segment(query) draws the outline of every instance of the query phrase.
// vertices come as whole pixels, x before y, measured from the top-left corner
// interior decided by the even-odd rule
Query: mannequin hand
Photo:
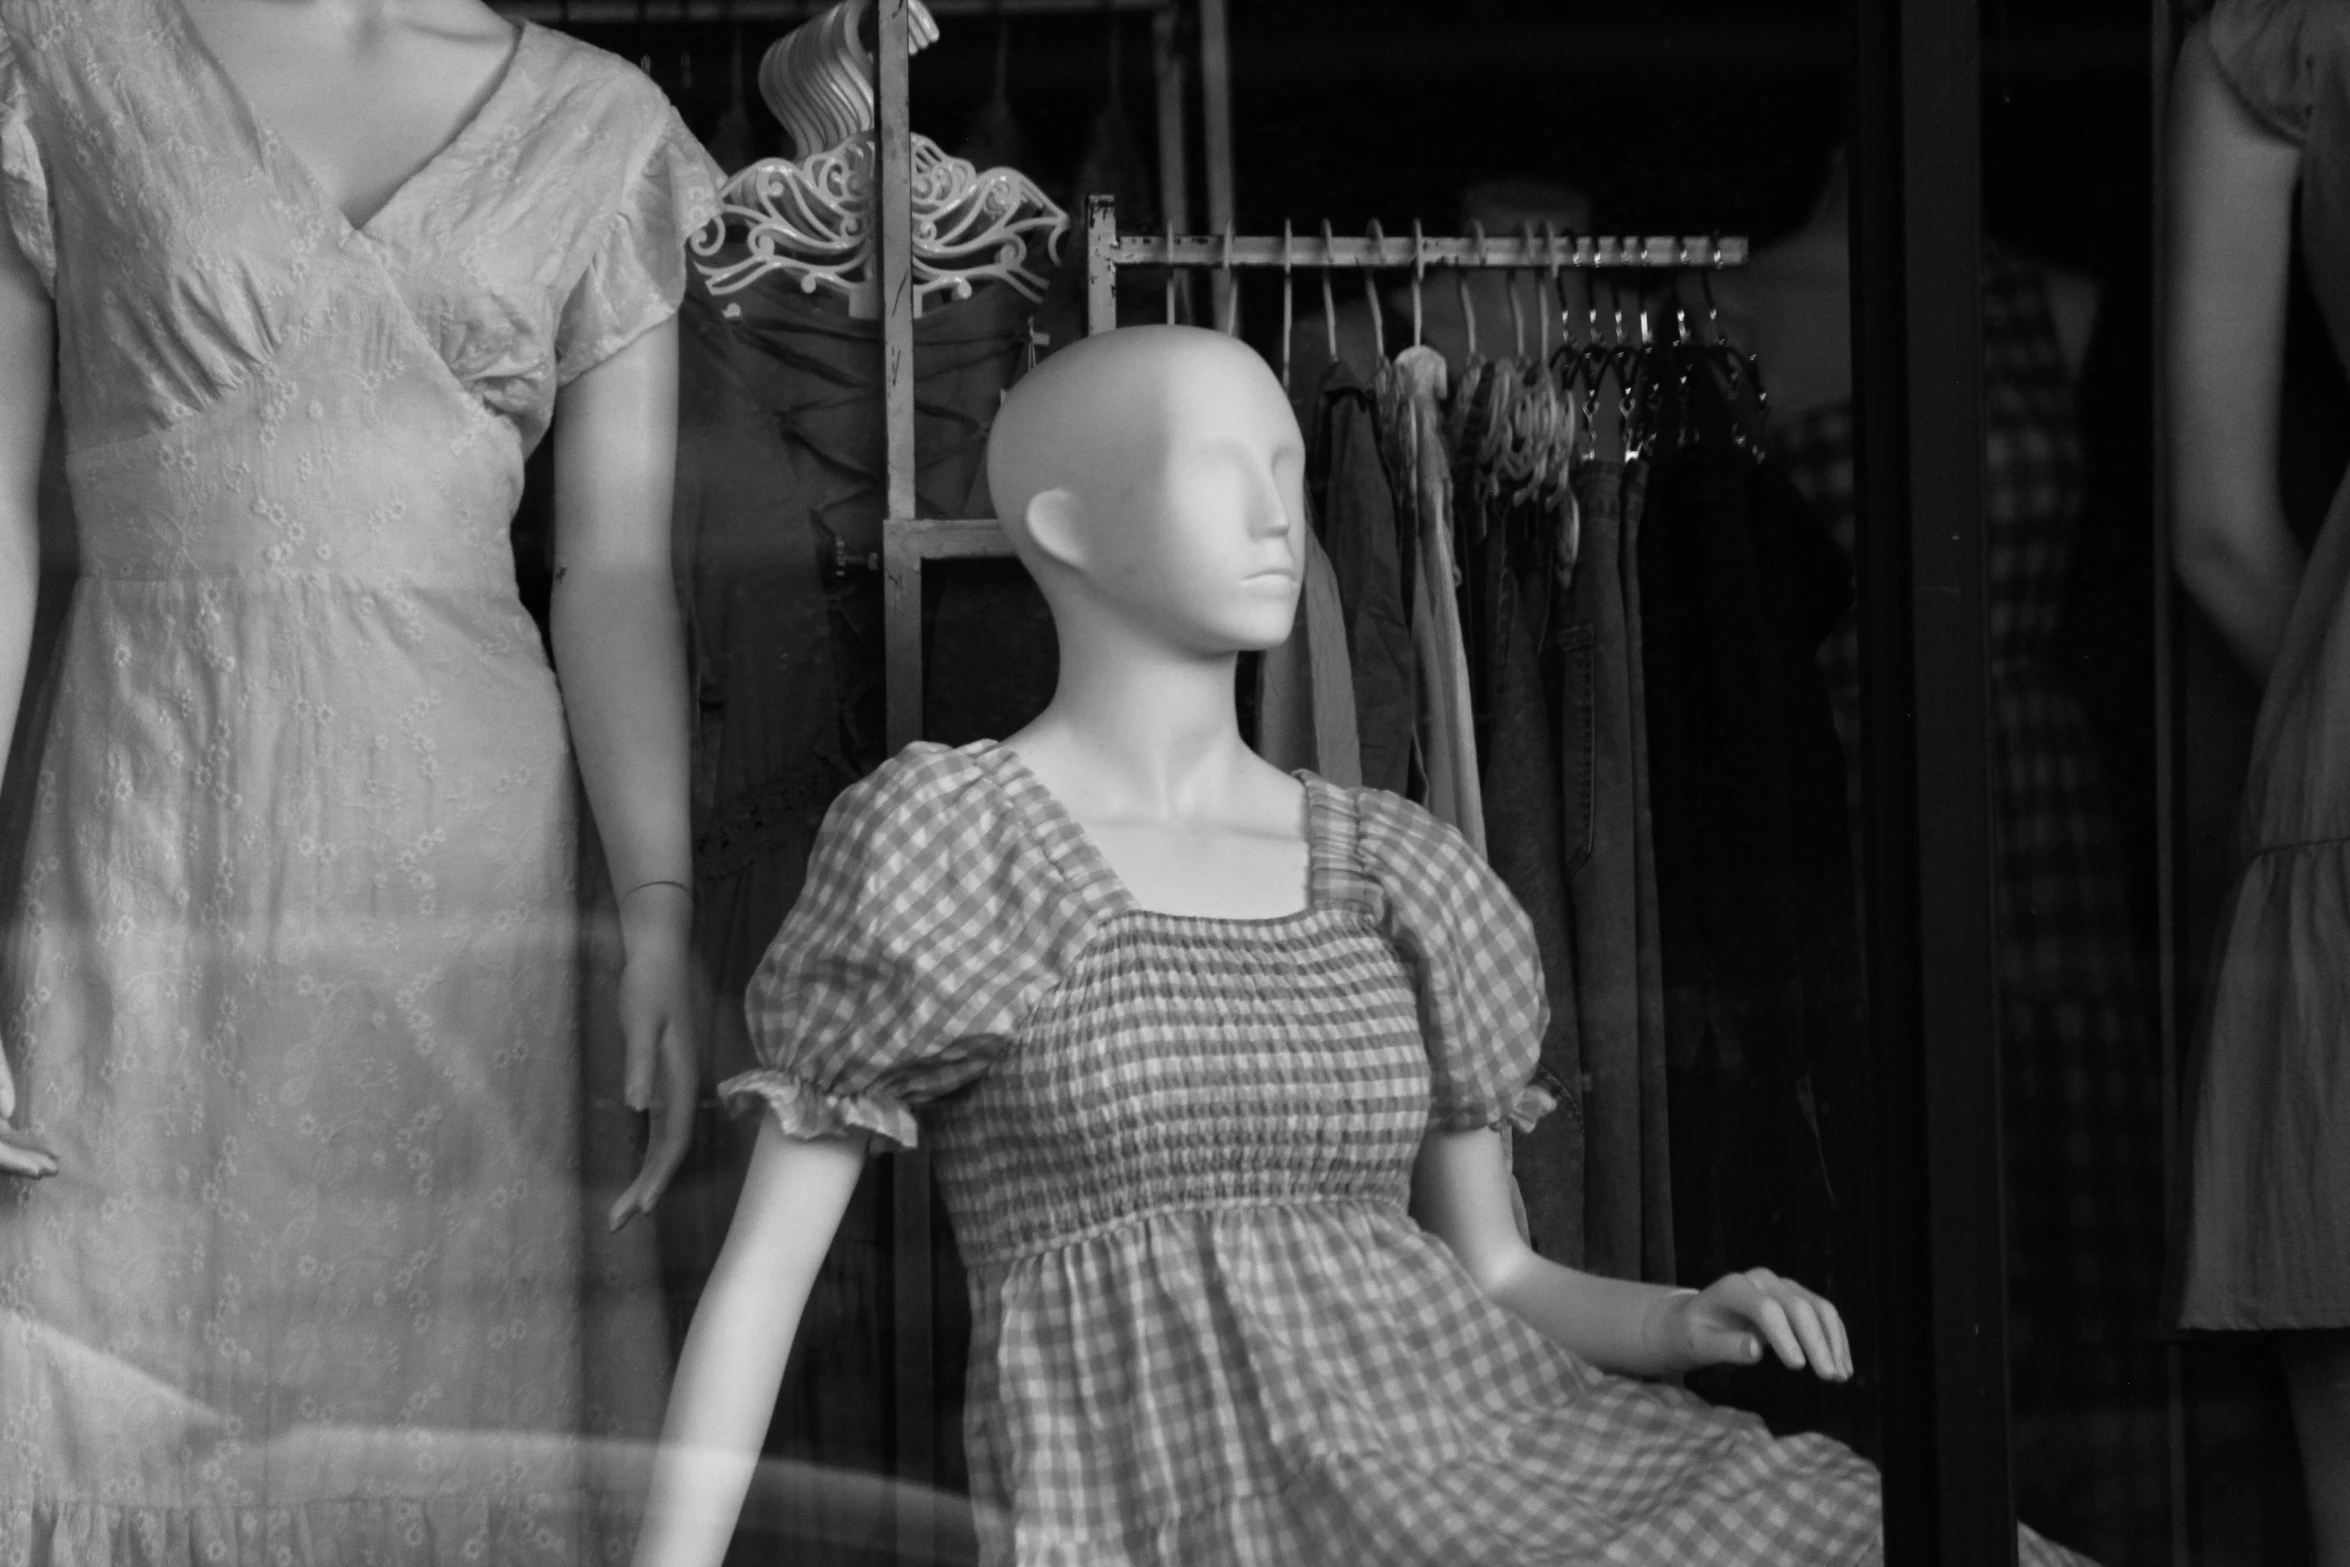
[[[1831,1302],[1793,1281],[1759,1268],[1726,1275],[1701,1292],[1681,1292],[1661,1299],[1653,1309],[1648,1329],[1691,1369],[1714,1364],[1754,1364],[1761,1359],[1766,1342],[1788,1368],[1799,1370],[1808,1365],[1825,1380],[1845,1381],[1853,1374],[1849,1345],[1840,1317]]]
[[[631,1110],[653,1112],[652,1130],[640,1173],[609,1211],[615,1231],[639,1214],[649,1214],[682,1163],[689,1146],[699,1088],[700,1066],[694,1019],[690,950],[691,903],[685,891],[665,883],[635,889],[621,910],[626,959],[620,983],[619,1005],[626,1046],[624,1097]]]
[[[38,1142],[15,1130],[6,1123],[17,1107],[13,1080],[4,1051],[0,1051],[0,1174],[38,1179],[54,1174],[58,1166],[54,1153]]]

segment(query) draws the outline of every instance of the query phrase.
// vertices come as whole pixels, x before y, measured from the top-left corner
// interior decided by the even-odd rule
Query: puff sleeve
[[[1043,853],[1012,822],[1002,793],[963,752],[923,743],[909,748],[836,800],[817,836],[803,892],[750,982],[746,1002],[748,1029],[762,1067],[721,1084],[721,1096],[737,1107],[764,1107],[794,1137],[824,1137],[862,1128],[904,1148],[916,1144],[916,1109],[979,1078],[1088,936],[1090,916]]]
[[[1360,851],[1365,870],[1381,895],[1380,925],[1414,974],[1423,1036],[1431,1071],[1431,1123],[1452,1131],[1511,1124],[1524,1131],[1555,1105],[1555,1098],[1532,1082],[1548,1014],[1541,963],[1530,920],[1499,878],[1460,834],[1417,806],[1384,791],[1364,790],[1358,796]]]
[[[2305,139],[2316,95],[2315,29],[2310,24],[2310,0],[2218,0],[2207,20],[2207,42],[2222,77],[2251,112],[2278,133],[2298,142]]]
[[[716,219],[722,173],[655,86],[644,80],[638,96],[649,95],[644,116],[651,128],[629,160],[618,207],[604,216],[590,246],[586,267],[562,307],[555,340],[558,380],[565,385],[676,312],[686,290],[688,239]]]
[[[31,263],[48,293],[55,294],[56,248],[50,197],[44,166],[32,131],[27,86],[7,31],[0,28],[0,210],[20,251]]]

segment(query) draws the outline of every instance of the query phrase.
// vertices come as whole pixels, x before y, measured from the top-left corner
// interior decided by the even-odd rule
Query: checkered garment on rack
[[[1412,1164],[1428,1126],[1490,1126],[1521,1112],[1542,1023],[1543,994],[1527,920],[1460,836],[1398,797],[1306,779],[1308,899],[1302,912],[1265,920],[1196,919],[1140,909],[1075,821],[1008,749],[913,746],[834,805],[798,905],[750,989],[751,1025],[766,1067],[725,1086],[802,1136],[865,1127],[901,1144],[928,1135],[972,1286],[976,1324],[968,1431],[984,1561],[1035,1566],[1538,1562],[1820,1564],[1877,1559],[1876,1473],[1850,1452],[1818,1436],[1775,1441],[1757,1420],[1664,1387],[1603,1375],[1493,1304],[1406,1210]],[[2030,1538],[2027,1561],[2072,1559]]]
[[[2067,1347],[2143,1340],[2154,1324],[2160,1265],[2159,1063],[2131,933],[2121,855],[2092,734],[2054,659],[2085,481],[2072,387],[2038,269],[1994,250],[1984,262],[1985,499],[1992,671],[1997,922],[2010,1229],[2011,1343],[2021,1375],[2059,1375]],[[1855,543],[1852,407],[1841,402],[1800,415],[1773,436],[1773,451],[1844,549]],[[1821,652],[1838,728],[1856,765],[1851,788],[1857,806],[1858,633],[1849,616]]]

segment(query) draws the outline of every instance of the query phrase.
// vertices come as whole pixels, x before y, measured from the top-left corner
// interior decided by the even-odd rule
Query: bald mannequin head
[[[1208,646],[1270,646],[1286,637],[1303,559],[1303,444],[1285,394],[1264,361],[1245,345],[1211,331],[1178,326],[1142,326],[1087,337],[1044,360],[1012,389],[993,425],[988,450],[989,486],[1008,536],[1053,605],[1066,659],[1072,654],[1073,615],[1104,614]]]

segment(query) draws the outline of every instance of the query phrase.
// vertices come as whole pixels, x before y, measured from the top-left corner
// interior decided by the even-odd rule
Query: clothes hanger
[[[1382,366],[1387,362],[1383,324],[1376,280],[1376,267],[1366,267],[1364,271],[1366,300],[1370,308],[1376,358]],[[1384,236],[1379,222],[1374,218],[1369,224],[1368,233],[1374,252],[1374,258],[1384,243]]]
[[[1331,223],[1325,218],[1320,225],[1323,248],[1323,264],[1320,269],[1320,280],[1328,357],[1330,364],[1336,364],[1340,357],[1336,307],[1334,301],[1333,267],[1330,262],[1335,250]]]
[[[1293,235],[1291,222],[1286,216],[1283,223],[1281,280],[1282,298],[1280,380],[1285,391],[1290,390],[1292,379],[1292,361],[1291,339],[1294,326],[1293,275]]]
[[[1412,346],[1418,347],[1423,345],[1423,297],[1425,264],[1423,235],[1421,221],[1415,217],[1412,224],[1414,255],[1410,289],[1412,328]]]
[[[1525,362],[1525,321],[1518,294],[1520,278],[1518,269],[1513,268],[1504,273],[1513,333],[1513,357],[1522,366]],[[1530,254],[1533,241],[1531,222],[1527,219],[1521,223],[1521,239]]]
[[[1474,305],[1468,285],[1467,268],[1455,270],[1456,296],[1462,309],[1467,339],[1466,362],[1475,362],[1479,357],[1477,324]],[[1475,243],[1478,262],[1482,265],[1487,255],[1486,239],[1480,221],[1472,220],[1470,226]]]

